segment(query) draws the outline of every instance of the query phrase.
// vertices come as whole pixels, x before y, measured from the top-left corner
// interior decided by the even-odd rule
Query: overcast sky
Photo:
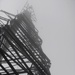
[[[38,30],[39,30],[39,34],[43,41],[42,47],[44,52],[45,52],[45,53],[50,59],[52,64],[50,70],[52,75],[75,75],[75,0],[29,0],[29,3],[32,4],[36,15],[37,21],[36,25],[35,25]],[[11,13],[12,13],[16,14],[20,12],[24,5],[27,0],[0,0],[0,9],[2,9]]]

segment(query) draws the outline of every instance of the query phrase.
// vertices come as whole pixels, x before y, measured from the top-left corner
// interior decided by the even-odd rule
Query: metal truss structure
[[[24,12],[20,13],[21,14],[15,15],[11,14],[2,10],[0,11],[4,13],[11,19],[3,18],[5,17],[0,17],[1,21],[0,22],[0,75],[51,75],[49,69],[51,64],[50,63],[50,62],[49,58],[45,55],[41,47],[42,41],[38,34],[38,32],[34,25],[32,21],[29,20]],[[2,21],[3,20],[8,22],[5,25]],[[12,16],[15,18],[10,17]]]

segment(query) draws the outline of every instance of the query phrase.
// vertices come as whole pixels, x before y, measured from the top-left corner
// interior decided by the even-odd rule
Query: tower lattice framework
[[[38,34],[38,30],[35,27],[33,23],[29,17],[27,17],[27,12],[25,11],[17,15],[14,15],[2,10],[1,11],[7,15],[10,19],[5,18],[0,16],[1,21],[0,22],[0,74],[3,75],[51,75],[49,70],[51,63],[50,65],[50,61],[48,57],[46,56],[41,47],[42,43],[42,39],[40,38]],[[3,23],[2,20],[6,21],[6,24]],[[12,16],[15,18],[10,17]]]

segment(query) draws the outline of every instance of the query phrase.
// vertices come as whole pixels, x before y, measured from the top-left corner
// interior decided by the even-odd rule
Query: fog
[[[42,47],[44,52],[49,58],[50,59],[52,64],[50,69],[51,73],[51,75],[75,75],[75,0],[29,0],[29,4],[31,4],[33,6],[37,20],[36,25],[35,25],[39,32],[39,34],[43,41]],[[1,9],[9,12],[15,14],[19,13],[22,9],[27,0],[0,0],[0,11]]]

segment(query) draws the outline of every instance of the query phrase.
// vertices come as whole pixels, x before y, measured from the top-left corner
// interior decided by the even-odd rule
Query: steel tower
[[[35,27],[31,18],[31,15],[28,10],[24,10],[24,11],[16,15],[11,14],[5,11],[1,10],[1,12],[5,13],[9,18],[8,19],[4,17],[0,16],[0,74],[3,75],[51,75],[49,69],[51,64],[49,58],[46,56],[41,47],[42,43],[42,39],[40,37],[39,38],[38,31]],[[6,21],[6,23],[5,25],[3,21]]]

